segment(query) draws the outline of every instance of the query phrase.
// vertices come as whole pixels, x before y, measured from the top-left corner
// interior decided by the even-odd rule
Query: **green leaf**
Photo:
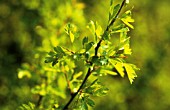
[[[72,43],[74,42],[74,38],[75,38],[73,33],[71,32],[68,34],[70,35],[70,39]]]
[[[62,48],[59,46],[55,47],[54,46],[54,51],[60,54],[66,55]]]
[[[88,42],[90,43],[86,44],[86,51],[90,50],[91,48],[94,44],[94,42]]]
[[[85,52],[85,58],[88,59],[90,58],[90,53],[89,52]]]
[[[119,62],[116,62],[118,63],[114,66],[119,73],[121,77],[124,77],[125,73],[124,72],[123,63]]]
[[[103,30],[101,26],[96,22],[96,28],[95,32],[98,38],[99,37],[100,39],[100,36],[103,34]],[[96,40],[97,42],[97,37]]]
[[[124,45],[124,54],[129,55],[131,55],[132,51],[131,52],[130,45],[128,44],[126,45]]]
[[[120,33],[120,42],[124,42],[128,39],[131,38],[127,36],[127,31],[128,33],[129,29],[127,26],[125,29],[124,27]],[[129,42],[128,41],[128,43],[129,43]]]
[[[82,101],[80,108],[80,110],[88,110],[88,107],[85,101],[82,99],[81,103]]]
[[[74,39],[79,37],[79,32],[77,31],[77,27],[75,25],[68,23],[65,27],[65,31],[69,36],[72,43],[74,42]]]
[[[105,87],[102,87],[100,88],[95,91],[94,90],[94,95],[98,96],[102,96],[106,95],[109,89]]]
[[[104,58],[100,58],[99,60],[101,61],[99,61],[101,65],[107,65],[108,63],[108,59]]]
[[[103,39],[105,40],[109,40],[110,38],[110,33],[106,31],[103,35]]]
[[[102,68],[101,73],[104,73],[112,75],[117,75],[117,73],[113,71],[104,69],[103,70]]]
[[[83,45],[88,42],[88,37],[84,37],[82,43]]]
[[[95,34],[96,26],[95,28],[95,23],[92,21],[91,20],[87,27],[92,33],[93,34]]]
[[[114,5],[113,4],[113,0],[110,0],[110,6]]]
[[[48,55],[53,57],[55,54],[53,51],[50,51],[48,54]]]
[[[58,60],[56,60],[52,62],[52,66],[55,66],[58,62]]]
[[[91,86],[95,84],[98,80],[99,79],[95,79],[90,85]]]
[[[115,18],[117,13],[120,8],[120,4],[117,4],[115,7],[112,3],[112,6],[110,7],[109,20],[109,25],[113,18],[114,20]]]
[[[99,61],[99,57],[97,56],[93,56],[92,59],[92,63],[97,63],[95,64],[100,63]]]
[[[133,22],[134,22],[134,18],[133,20],[131,16],[131,11],[129,10],[125,12],[122,16],[121,20],[128,26],[133,29],[134,29],[133,25],[129,24]]]
[[[45,63],[50,63],[54,61],[54,58],[52,57],[46,57],[45,60],[46,58]]]
[[[134,77],[137,77],[136,73],[134,69],[138,70],[139,69],[135,67],[137,66],[131,65],[133,64],[124,63],[125,70],[127,74],[129,80],[132,85],[134,79],[136,78]]]
[[[103,33],[103,29],[102,28],[97,22],[95,23],[92,21],[91,20],[87,27],[95,37],[96,42],[97,40],[97,38],[101,38],[101,36]]]
[[[89,106],[94,107],[95,103],[92,99],[89,98],[88,97],[86,101]]]
[[[35,105],[33,103],[29,102],[28,104],[22,104],[22,106],[21,106],[16,110],[34,110],[35,109]]]
[[[35,106],[36,105],[30,102],[27,104],[30,106],[31,110],[34,110]]]

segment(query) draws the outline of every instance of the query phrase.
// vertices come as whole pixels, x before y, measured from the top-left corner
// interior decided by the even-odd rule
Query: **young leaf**
[[[102,96],[106,95],[109,89],[105,87],[102,87],[100,88],[95,91],[94,90],[94,95],[98,96]]]
[[[126,14],[123,14],[121,20],[128,26],[133,29],[134,29],[133,25],[129,24],[133,22],[134,22],[134,18],[133,20],[131,16],[131,11],[129,10],[124,13]]]
[[[87,27],[92,33],[93,34],[95,34],[96,26],[95,28],[95,23],[92,21],[91,20]]]
[[[136,73],[135,72],[135,71],[130,64],[124,63],[124,66],[129,80],[131,84],[132,84],[132,83],[136,76],[137,77]]]
[[[71,42],[73,43],[75,38],[74,34],[71,32],[69,33]]]
[[[86,51],[87,51],[91,49],[91,48],[94,44],[94,42],[88,42],[90,43],[86,44],[86,49],[85,47]]]
[[[125,73],[124,72],[123,63],[119,62],[117,62],[117,64],[115,66],[116,69],[119,73],[121,77],[124,77]]]
[[[109,20],[109,25],[113,18],[114,20],[117,13],[120,8],[120,4],[118,4],[115,6],[113,6],[113,3],[111,7],[110,7]]]
[[[78,38],[79,35],[77,31],[77,27],[75,25],[68,23],[65,28],[65,32],[69,35],[71,42],[73,43],[75,38]]]
[[[84,37],[82,43],[84,47],[84,44],[88,42],[88,37]]]
[[[101,69],[101,73],[104,73],[112,75],[117,75],[117,73],[113,71],[109,70],[104,70],[106,69],[102,70]]]
[[[95,32],[97,36],[98,37],[99,37],[103,34],[103,30],[101,26],[96,22],[96,28]],[[97,37],[96,40],[97,42]]]

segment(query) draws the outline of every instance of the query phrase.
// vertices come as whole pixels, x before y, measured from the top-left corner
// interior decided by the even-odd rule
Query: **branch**
[[[88,78],[91,74],[92,71],[90,67],[89,67],[86,75],[81,85],[77,91],[77,92],[72,95],[70,100],[68,102],[64,107],[63,110],[68,110],[68,106],[70,105],[73,100],[77,95],[80,91],[86,82]],[[107,24],[109,25],[105,28],[107,29],[105,30],[103,35],[101,36],[105,36],[104,35],[108,30],[109,32],[109,29],[115,22],[122,9],[124,5],[126,0],[123,0],[123,1],[120,8],[115,16],[110,23],[111,24]],[[103,37],[102,37],[97,44],[97,46],[95,48],[95,56],[97,56],[98,50],[100,46],[102,41],[103,41]],[[94,63],[91,63],[91,67],[93,64]]]
[[[78,92],[74,93],[69,101],[65,106],[63,109],[64,110],[68,110],[68,106],[70,105],[73,100],[77,95],[80,91],[86,82],[91,73],[91,69],[89,68],[87,73],[81,85],[77,91]]]
[[[41,95],[39,95],[39,97],[38,101],[36,105],[37,109],[41,104],[41,100],[42,102],[43,96]]]
[[[113,25],[114,25],[115,22],[118,17],[118,16],[120,13],[122,9],[125,4],[126,0],[123,0],[123,1],[120,8],[119,9],[117,13],[110,23],[106,28],[106,30],[105,30],[103,35],[102,36],[108,31],[109,31],[109,28]],[[102,41],[103,41],[103,37],[102,37],[99,42],[98,42],[96,47],[95,50],[95,56],[97,56],[98,50],[100,46]]]

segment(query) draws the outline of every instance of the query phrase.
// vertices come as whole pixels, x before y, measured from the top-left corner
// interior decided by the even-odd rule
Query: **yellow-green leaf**
[[[120,19],[126,24],[126,25],[133,29],[134,29],[133,25],[129,24],[132,22],[134,22],[134,19],[133,19],[129,16],[125,18]]]
[[[94,35],[95,33],[95,23],[92,21],[91,20],[87,27]]]
[[[127,73],[128,78],[131,84],[132,84],[132,83],[135,78],[136,76],[137,78],[137,76],[134,70],[130,64],[125,63],[124,66]]]
[[[74,42],[74,38],[75,38],[73,33],[71,31],[69,36],[70,36],[71,43],[72,42],[73,43]]]
[[[101,70],[101,73],[104,73],[112,75],[117,75],[117,73],[110,70]]]
[[[101,26],[96,22],[96,30],[95,30],[97,37],[101,36],[103,34],[103,30]]]
[[[117,62],[117,64],[115,66],[116,69],[119,73],[121,77],[124,77],[125,73],[124,72],[123,63],[119,62]]]

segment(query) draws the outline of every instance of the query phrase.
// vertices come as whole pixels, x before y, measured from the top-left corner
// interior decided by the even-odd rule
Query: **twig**
[[[84,85],[91,73],[91,69],[89,68],[87,73],[80,87],[79,88],[76,93],[74,93],[69,101],[65,106],[63,109],[64,110],[68,110],[68,106],[70,105],[73,100],[77,95]]]
[[[36,105],[37,109],[41,104],[41,100],[42,102],[43,96],[41,95],[39,95],[39,97],[38,101]]]
[[[104,36],[105,33],[109,31],[109,28],[113,25],[114,25],[115,22],[118,17],[118,16],[120,13],[122,9],[125,4],[126,0],[123,0],[123,1],[117,13],[110,23],[106,28],[106,30],[105,30],[103,35],[102,36]],[[102,41],[103,41],[103,38],[104,37],[102,37],[99,42],[98,42],[96,47],[95,50],[95,56],[97,56],[98,50],[100,46]]]

